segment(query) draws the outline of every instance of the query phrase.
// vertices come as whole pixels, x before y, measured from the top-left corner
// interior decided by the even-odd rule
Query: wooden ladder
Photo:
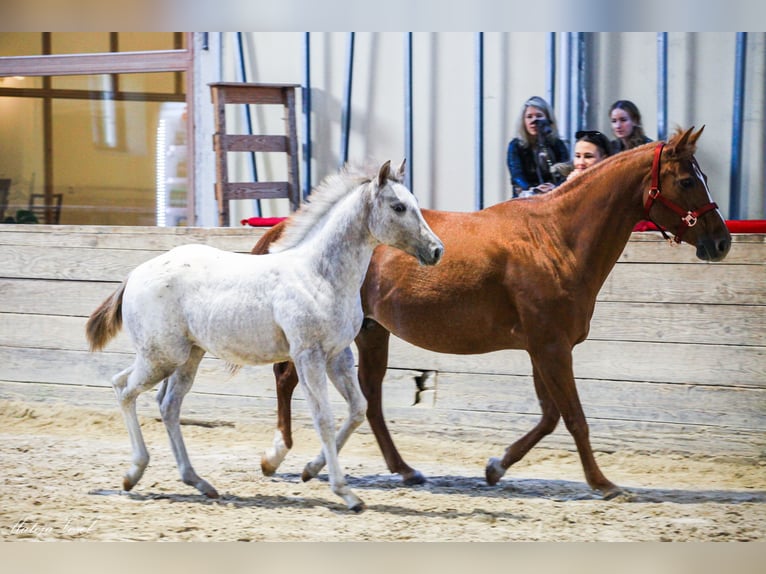
[[[293,211],[299,208],[301,199],[299,179],[298,148],[295,109],[295,89],[300,86],[295,84],[216,83],[210,83],[211,92],[215,113],[214,149],[216,156],[216,183],[215,187],[220,226],[229,226],[229,200],[287,198]],[[243,135],[227,133],[225,108],[226,104],[276,104],[284,106],[285,116],[285,135]],[[288,157],[287,181],[229,182],[227,155],[228,152],[286,152]]]

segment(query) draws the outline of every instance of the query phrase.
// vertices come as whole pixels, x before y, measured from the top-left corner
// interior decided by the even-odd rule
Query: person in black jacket
[[[570,155],[565,143],[559,138],[554,114],[549,104],[541,97],[533,96],[524,103],[519,122],[519,134],[509,142],[507,153],[507,163],[510,173],[513,197],[525,197],[540,193],[546,193],[560,183],[563,178],[550,168],[555,164],[569,162]]]

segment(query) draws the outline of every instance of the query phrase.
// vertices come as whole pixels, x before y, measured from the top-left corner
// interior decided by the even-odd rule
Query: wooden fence
[[[713,265],[698,261],[689,245],[673,248],[653,233],[634,234],[600,294],[588,340],[575,349],[574,366],[583,405],[589,420],[593,445],[597,450],[640,449],[766,457],[766,235],[737,235],[727,260]],[[112,375],[130,364],[132,348],[124,332],[101,353],[88,353],[84,333],[86,318],[137,264],[178,244],[197,242],[247,253],[263,231],[258,229],[0,225],[0,398],[44,398],[79,404],[109,404],[116,409],[109,382]],[[392,337],[389,369],[384,387],[385,410],[393,433],[441,433],[446,437],[463,437],[509,444],[534,425],[539,417],[528,355],[520,350],[469,356],[443,355],[420,350]],[[247,367],[231,378],[220,359],[206,357],[184,411],[218,418],[273,417],[276,401],[270,366]],[[573,442],[562,426],[541,445],[573,448]],[[297,424],[309,424],[305,402],[297,391],[295,413]],[[147,397],[142,409],[157,409]],[[336,414],[342,401],[335,395]],[[211,405],[221,405],[214,415]]]

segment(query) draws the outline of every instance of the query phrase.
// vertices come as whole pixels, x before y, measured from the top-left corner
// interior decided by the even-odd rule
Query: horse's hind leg
[[[347,485],[338,460],[335,439],[335,426],[331,407],[327,393],[326,374],[327,361],[321,352],[314,350],[308,350],[297,354],[294,358],[300,382],[303,387],[312,415],[315,428],[322,443],[322,447],[327,463],[328,473],[331,489],[344,500],[350,509],[359,512],[364,509],[364,503],[352,491]]]
[[[354,358],[351,349],[347,349],[329,362],[327,371],[330,379],[348,404],[349,414],[336,436],[336,451],[340,451],[354,431],[365,421],[366,400],[360,390],[354,366]],[[311,462],[306,465],[302,474],[302,479],[306,481],[316,477],[325,464],[325,459],[323,451]]]
[[[275,432],[272,448],[266,450],[261,459],[261,468],[264,476],[272,476],[276,471],[292,447],[291,422],[291,401],[294,390],[298,383],[298,378],[295,367],[292,362],[275,363],[273,368],[276,379],[278,428]]]
[[[180,429],[180,413],[183,400],[191,387],[204,351],[198,347],[193,347],[186,363],[178,367],[172,374],[164,385],[162,392],[157,395],[163,422],[166,428],[182,481],[186,484],[197,488],[201,493],[210,498],[218,498],[218,492],[206,481],[198,476],[191,464]]]
[[[486,480],[489,485],[495,485],[510,467],[521,459],[543,438],[554,431],[560,419],[560,414],[555,404],[552,400],[537,369],[533,367],[533,377],[535,389],[542,412],[542,417],[536,426],[520,439],[507,448],[503,458],[490,458],[485,470]]]
[[[149,455],[141,431],[136,411],[136,400],[139,394],[151,388],[164,377],[164,373],[151,367],[138,356],[131,366],[113,377],[112,384],[130,437],[132,448],[132,463],[130,468],[123,478],[123,489],[129,491],[136,485],[142,476],[149,462]]]

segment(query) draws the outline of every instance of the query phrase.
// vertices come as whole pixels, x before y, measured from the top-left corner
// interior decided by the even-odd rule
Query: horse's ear
[[[676,135],[669,143],[669,150],[670,154],[679,157],[690,155],[693,155],[696,150],[696,141],[704,128],[700,129],[696,134],[693,134],[694,126]]]
[[[406,158],[404,158],[399,166],[396,170],[394,175],[394,179],[401,183],[404,181],[406,162]]]
[[[689,141],[690,144],[695,146],[696,148],[696,143],[705,128],[705,127],[704,123],[703,126],[695,133],[690,136]]]
[[[380,168],[377,178],[377,187],[383,187],[386,183],[389,177],[390,171],[390,160],[384,163]]]

